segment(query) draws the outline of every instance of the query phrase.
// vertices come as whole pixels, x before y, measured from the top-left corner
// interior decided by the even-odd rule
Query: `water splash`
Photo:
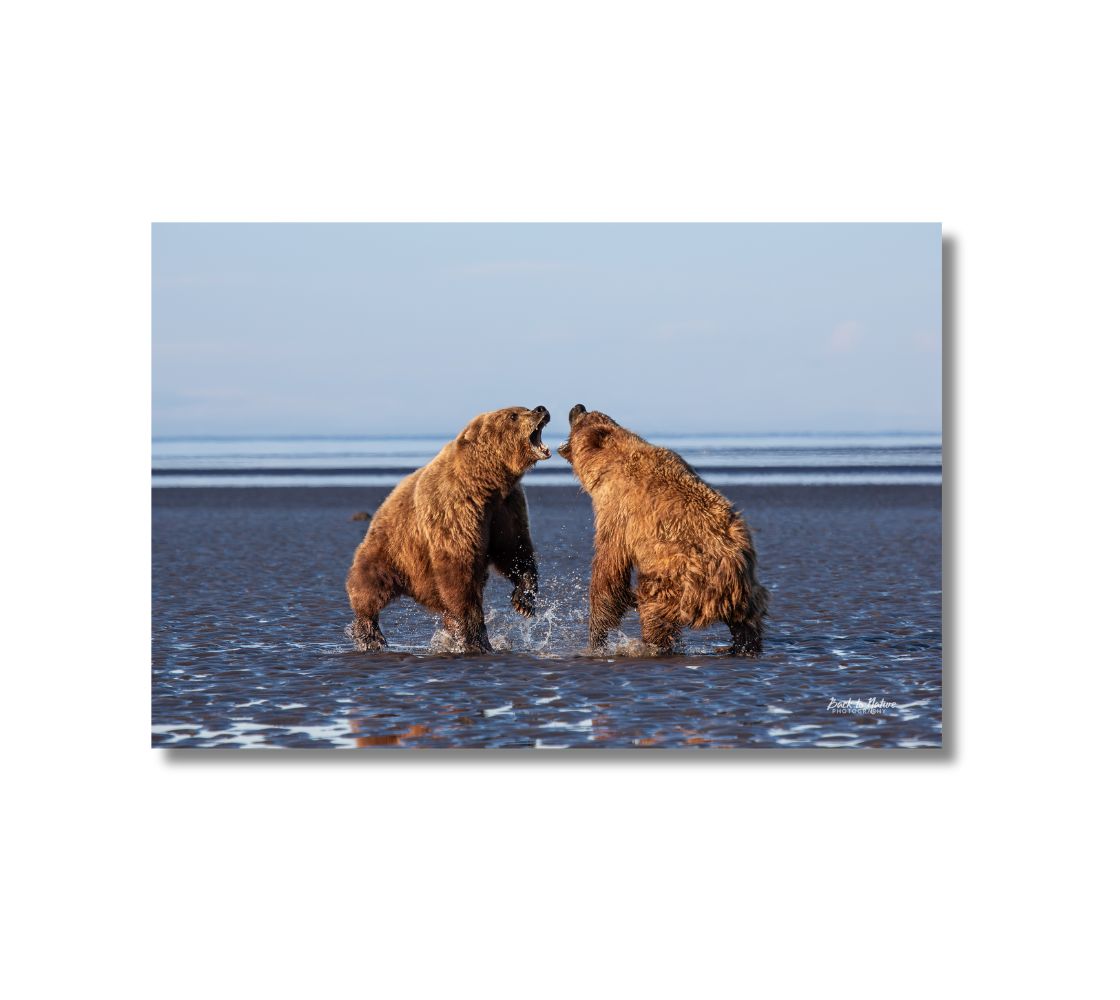
[[[437,655],[443,655],[461,653],[463,649],[462,641],[457,638],[443,626],[438,626],[432,636],[427,647],[427,652]]]
[[[563,640],[563,634],[571,625],[571,612],[554,601],[540,601],[536,613],[532,618],[523,618],[503,609],[492,608],[487,614],[486,620],[491,642],[495,650],[528,652],[541,656],[570,655],[572,651]]]
[[[621,632],[610,634],[604,651],[607,655],[634,658],[638,658],[653,655],[653,650],[640,639],[628,636]]]

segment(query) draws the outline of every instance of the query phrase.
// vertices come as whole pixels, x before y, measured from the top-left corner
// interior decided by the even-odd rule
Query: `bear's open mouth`
[[[542,432],[545,425],[550,421],[548,415],[543,415],[529,437],[529,441],[535,460],[542,460],[547,459],[552,455],[549,449],[542,441]]]

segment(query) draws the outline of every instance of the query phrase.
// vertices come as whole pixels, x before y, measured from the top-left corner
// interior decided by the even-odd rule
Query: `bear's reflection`
[[[355,742],[357,747],[407,746],[411,742],[430,735],[431,731],[430,727],[422,724],[413,724],[400,732],[377,734],[372,734],[368,731],[379,724],[381,720],[352,718],[349,722],[350,731],[356,736]]]

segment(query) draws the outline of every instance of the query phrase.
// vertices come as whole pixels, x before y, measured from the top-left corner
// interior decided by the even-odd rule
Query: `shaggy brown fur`
[[[519,483],[524,471],[551,454],[541,441],[541,431],[550,418],[547,410],[541,405],[531,411],[521,406],[478,415],[455,440],[446,445],[431,462],[399,483],[376,513],[356,554],[346,584],[355,617],[350,633],[359,649],[378,650],[386,644],[378,622],[380,610],[396,597],[407,596],[443,617],[445,626],[465,653],[491,650],[483,614],[483,593],[490,564],[514,583],[511,604],[524,617],[534,614],[538,580],[525,497]]]
[[[644,642],[661,653],[669,651],[685,627],[702,628],[721,620],[730,627],[733,654],[757,655],[762,649],[762,618],[767,614],[768,592],[756,579],[756,555],[748,527],[728,501],[698,477],[692,468],[670,449],[654,447],[601,412],[589,412],[579,403],[570,411],[570,439],[558,449],[591,497],[595,513],[595,544],[590,587],[590,640],[593,650],[602,646],[609,630],[617,628],[627,608],[637,607]],[[631,570],[637,570],[637,592],[631,589]]]

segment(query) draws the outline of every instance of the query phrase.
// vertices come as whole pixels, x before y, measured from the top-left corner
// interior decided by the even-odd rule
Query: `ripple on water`
[[[432,615],[408,601],[395,604],[381,618],[393,648],[381,655],[355,653],[341,637],[346,618],[341,579],[362,529],[348,522],[353,509],[371,509],[372,499],[343,490],[310,490],[299,503],[290,490],[205,491],[184,499],[165,489],[153,501],[153,744],[178,747],[516,747],[554,749],[590,746],[663,747],[935,747],[941,744],[940,515],[936,490],[896,488],[892,491],[741,489],[736,498],[758,526],[762,574],[774,596],[765,656],[758,662],[718,655],[729,639],[724,628],[686,634],[673,657],[654,656],[642,645],[633,613],[611,638],[606,656],[590,656],[586,649],[591,520],[586,498],[565,489],[529,493],[542,582],[538,617],[526,621],[508,607],[508,583],[493,579],[487,589],[487,622],[495,653],[456,658]],[[843,715],[828,711],[830,701],[850,698],[896,702],[882,715]],[[338,493],[334,510],[324,499]]]

